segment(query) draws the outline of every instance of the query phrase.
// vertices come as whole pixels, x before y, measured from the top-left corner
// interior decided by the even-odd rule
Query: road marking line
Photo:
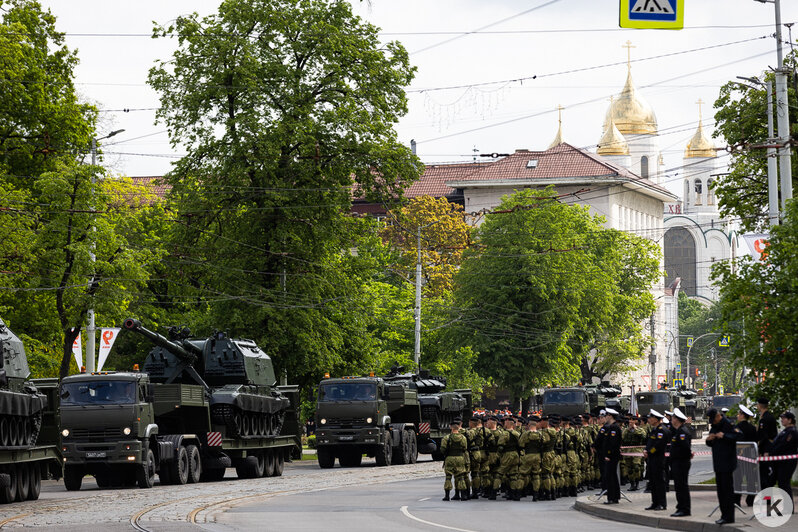
[[[414,516],[409,512],[407,506],[402,506],[401,511],[405,516],[421,523],[436,527],[442,528],[459,532],[475,532],[470,530],[453,527],[424,520]]]
[[[24,514],[20,514],[0,521],[0,527],[2,527],[8,523],[15,520],[31,515],[30,513],[26,513]]]
[[[423,502],[431,499],[428,497],[420,499],[419,498],[419,502]]]

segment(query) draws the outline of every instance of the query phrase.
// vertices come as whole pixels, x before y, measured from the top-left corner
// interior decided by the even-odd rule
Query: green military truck
[[[471,412],[471,390],[445,391],[445,379],[434,377],[423,371],[418,374],[404,374],[402,368],[396,368],[386,377],[358,377],[326,378],[319,384],[316,414],[316,439],[318,463],[321,468],[333,468],[336,458],[343,467],[359,466],[363,455],[375,458],[378,466],[415,463],[419,453],[431,454],[436,461],[443,458],[439,451],[441,440],[449,431],[449,422],[455,418],[469,419]]]
[[[126,320],[125,329],[143,334],[157,346],[147,356],[144,372],[102,372],[69,376],[62,380],[60,390],[60,415],[65,484],[68,490],[79,490],[85,475],[93,475],[100,487],[134,485],[144,488],[152,487],[156,473],[162,484],[182,484],[223,479],[227,467],[234,467],[240,479],[282,475],[284,461],[299,456],[301,448],[298,418],[298,388],[294,386],[277,386],[270,359],[248,341],[231,340],[222,334],[200,341],[177,335],[171,340],[145,329],[135,320]],[[257,356],[256,365],[245,359]]]
[[[707,398],[699,395],[695,390],[683,388],[663,388],[655,391],[639,392],[635,393],[635,401],[638,414],[644,416],[652,409],[664,414],[664,411],[672,411],[677,407],[687,416],[692,418],[691,426],[694,431],[694,438],[703,438],[703,432],[709,429],[706,414],[708,403]]]
[[[603,409],[610,407],[622,413],[628,412],[630,402],[629,398],[620,395],[622,390],[611,386],[606,381],[600,384],[569,387],[560,387],[548,388],[543,392],[541,410],[544,415],[554,414],[564,416],[570,416],[588,413],[598,414]]]

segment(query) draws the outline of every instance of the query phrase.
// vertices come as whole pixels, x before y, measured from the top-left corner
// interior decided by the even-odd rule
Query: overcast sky
[[[354,1],[356,12],[380,28],[385,40],[401,40],[418,72],[409,90],[410,113],[396,126],[402,143],[418,142],[418,154],[426,163],[471,160],[474,153],[508,153],[520,148],[545,150],[557,132],[557,106],[562,104],[565,140],[573,145],[595,149],[611,94],[617,94],[625,82],[627,50],[621,45],[632,40],[632,74],[639,91],[657,113],[666,169],[671,169],[666,186],[679,193],[678,176],[684,149],[698,122],[698,99],[704,100],[704,124],[712,130],[712,105],[722,84],[738,75],[757,76],[776,64],[773,5],[751,0],[687,0],[684,31],[618,29],[618,0],[372,0],[369,4]],[[155,123],[154,110],[159,104],[157,94],[146,85],[147,72],[155,60],[169,58],[177,43],[173,39],[150,39],[153,22],[164,23],[194,10],[203,15],[215,13],[219,0],[138,0],[134,2],[99,0],[41,0],[57,17],[57,29],[67,33],[67,45],[80,52],[75,81],[80,94],[103,110],[99,136],[120,128],[127,131],[105,142],[106,164],[113,173],[133,176],[162,175],[181,154],[170,147],[164,126]],[[782,0],[782,22],[798,22],[798,1]]]

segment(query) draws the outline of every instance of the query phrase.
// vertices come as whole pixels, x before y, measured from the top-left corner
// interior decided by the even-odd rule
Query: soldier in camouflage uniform
[[[548,437],[542,441],[541,460],[541,469],[542,479],[541,477],[542,500],[556,500],[554,477],[553,476],[555,462],[556,458],[554,449],[556,444],[557,431],[549,426],[549,416],[542,416],[538,430],[544,432]]]
[[[521,436],[519,440],[519,446],[523,452],[520,463],[519,472],[523,485],[524,493],[532,495],[533,501],[537,501],[541,495],[541,453],[543,446],[543,442],[548,440],[548,433],[536,430],[539,419],[537,416],[532,416],[528,422],[526,431]]]
[[[483,459],[480,470],[480,495],[484,497],[488,497],[492,486],[492,477],[490,471],[490,452],[496,453],[496,443],[493,432],[486,427],[488,420],[481,420],[479,429],[483,442],[483,449],[482,451]]]
[[[494,489],[498,489],[502,482],[506,485],[507,491],[507,498],[516,501],[520,501],[520,491],[521,487],[518,474],[519,458],[519,448],[518,443],[520,435],[515,429],[515,422],[512,416],[504,419],[505,429],[498,439],[498,450],[500,463],[499,472],[500,476],[499,487],[494,480]]]
[[[567,477],[566,482],[567,496],[577,497],[577,486],[581,483],[580,476],[581,464],[579,456],[580,448],[580,440],[576,427],[571,424],[571,420],[566,417],[564,431],[564,443]]]
[[[601,428],[603,421],[600,416],[591,415],[591,425],[592,439],[591,454],[592,475],[593,479],[592,486],[594,488],[601,488],[601,465],[596,452],[600,438]]]
[[[555,497],[562,497],[565,484],[565,469],[566,465],[565,461],[564,434],[561,425],[561,419],[558,415],[549,421],[556,431],[555,440],[555,459],[553,472],[554,482],[553,488],[555,492]]]
[[[645,446],[646,438],[646,431],[638,425],[640,419],[635,417],[630,417],[627,430],[623,441],[625,446],[635,446],[635,449],[626,449],[625,451],[633,453],[641,453]],[[623,458],[627,465],[627,476],[630,483],[629,491],[637,491],[639,488],[639,482],[642,478],[644,465],[644,458],[641,456],[629,456]]]
[[[492,416],[488,422],[488,428],[490,432],[490,437],[488,441],[488,456],[489,478],[491,483],[486,487],[489,491],[488,496],[489,500],[496,500],[497,491],[501,483],[501,477],[499,473],[499,462],[498,443],[503,429],[498,426],[498,418]]]
[[[469,422],[469,451],[471,478],[471,492],[470,496],[475,499],[479,497],[479,491],[482,483],[481,472],[486,461],[484,442],[484,429],[480,418],[473,416]]]
[[[589,423],[589,414],[585,414],[578,418],[579,422],[579,434],[581,439],[580,448],[581,472],[581,482],[577,492],[583,492],[589,486],[592,479],[592,465],[590,462],[590,447],[592,444],[592,434]]]
[[[466,437],[460,433],[461,422],[458,418],[450,422],[451,433],[444,436],[441,445],[441,452],[445,458],[444,460],[445,482],[444,488],[445,492],[444,501],[450,501],[450,492],[452,488],[452,477],[454,477],[456,493],[453,500],[468,500],[468,493],[465,480],[468,474],[469,468],[468,443]]]

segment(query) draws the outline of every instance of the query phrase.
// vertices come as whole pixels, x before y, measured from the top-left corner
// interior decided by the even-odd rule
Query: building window
[[[714,205],[715,203],[714,193],[713,188],[714,182],[711,178],[707,180],[707,205]]]
[[[694,186],[696,198],[695,204],[698,205],[702,205],[702,183],[701,179],[696,178],[694,182]]]
[[[691,198],[690,189],[690,181],[685,179],[684,184],[684,197],[685,207],[689,207],[691,203],[690,198]]]
[[[642,156],[640,161],[641,167],[640,176],[647,179],[649,176],[649,160],[647,156]]]
[[[670,285],[677,277],[681,278],[681,290],[690,296],[695,296],[697,284],[696,241],[692,234],[686,229],[682,227],[671,227],[664,235],[664,247],[666,278],[666,286]]]

